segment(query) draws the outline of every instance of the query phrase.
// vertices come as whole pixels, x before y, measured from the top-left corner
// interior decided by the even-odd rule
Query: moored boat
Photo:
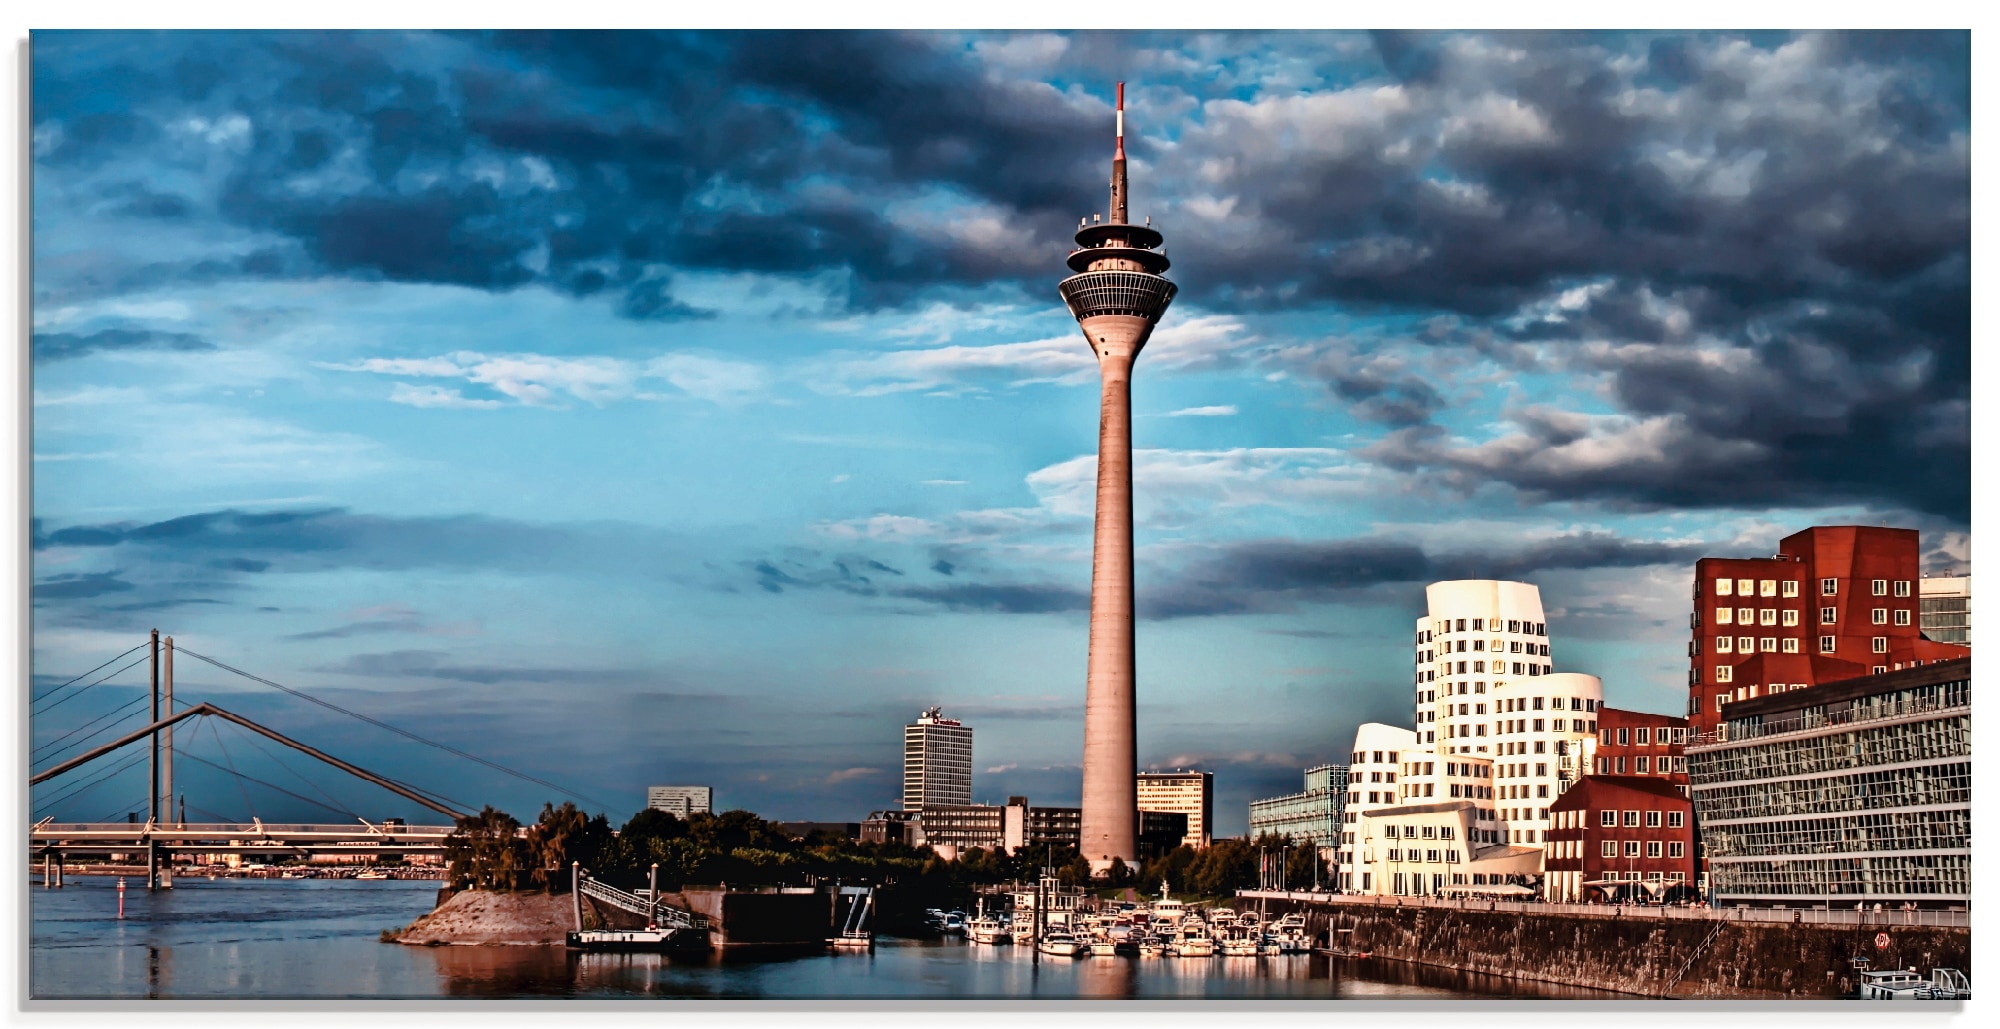
[[[1857,992],[1858,999],[1904,1000],[1909,999],[1929,999],[1931,995],[1931,981],[1918,977],[1912,970],[1896,969],[1871,969],[1860,972],[1861,982]]]
[[[1053,930],[1043,935],[1036,945],[1040,952],[1054,956],[1072,957],[1078,955],[1081,949],[1077,938],[1069,932],[1061,930]]]

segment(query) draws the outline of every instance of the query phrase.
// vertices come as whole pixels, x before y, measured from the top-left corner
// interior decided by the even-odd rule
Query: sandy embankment
[[[466,891],[457,893],[433,911],[421,917],[394,937],[395,942],[413,945],[561,945],[576,923],[571,895],[534,892],[505,893]],[[599,927],[604,923],[594,905],[586,898],[584,905],[585,927]]]

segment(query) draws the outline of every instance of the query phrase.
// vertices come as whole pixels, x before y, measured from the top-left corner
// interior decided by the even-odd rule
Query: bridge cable
[[[97,785],[127,770],[147,758],[148,754],[142,751],[96,778],[77,785],[69,790],[36,805],[34,810],[46,810],[56,805],[68,802]]]
[[[222,739],[213,719],[207,720],[213,738],[215,739],[228,767],[227,771],[234,777],[245,801],[247,813],[255,820],[257,818],[254,804],[250,799],[247,789],[243,784],[243,776],[235,770],[233,762]]]
[[[608,807],[601,799],[533,776],[378,720],[341,707],[301,691],[234,667],[183,647],[177,647],[178,653],[189,655],[217,667],[325,708],[348,716],[402,736],[415,742],[441,750],[520,779],[554,790],[560,795],[594,802],[603,807]]]
[[[336,799],[322,789],[309,778],[298,772],[276,755],[262,747],[248,732],[240,727],[236,727],[250,745],[293,776],[303,782],[311,789],[331,804],[337,804]],[[360,819],[358,814],[333,805],[329,810],[336,810]]]
[[[353,812],[325,804],[253,776],[237,771],[232,767],[227,768],[191,754],[181,755],[193,761],[225,772],[239,779],[260,785],[319,808],[359,820],[359,816]],[[247,802],[247,787],[244,790]],[[239,780],[239,788],[242,784]],[[254,808],[252,812],[254,819]]]
[[[32,714],[45,716],[49,712],[75,698],[84,694],[89,690],[127,671],[148,659],[150,655],[144,655],[119,669],[77,690],[37,711],[32,711]]]
[[[31,703],[47,699],[55,693],[113,663],[136,650],[146,647],[151,643],[149,639],[113,657],[92,669],[76,676],[64,683],[44,691],[39,696],[31,697]]]
[[[41,760],[46,752],[57,747],[77,734],[104,720],[145,702],[149,698],[142,694],[126,704],[79,726],[62,736],[47,742],[33,751],[30,760]],[[109,728],[127,720],[139,712],[133,711],[85,737],[79,743],[88,741]]]

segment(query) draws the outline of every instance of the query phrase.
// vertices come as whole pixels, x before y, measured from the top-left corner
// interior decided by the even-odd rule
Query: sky
[[[524,817],[568,797],[621,823],[655,782],[712,784],[718,805],[780,818],[853,821],[898,802],[901,725],[932,703],[975,727],[975,800],[1078,802],[1097,394],[1092,356],[1055,291],[1078,219],[1106,208],[1115,83],[1125,80],[1133,214],[1163,230],[1180,292],[1134,374],[1140,766],[1214,770],[1219,833],[1243,832],[1249,798],[1298,790],[1302,769],[1343,756],[1360,721],[1411,721],[1411,633],[1431,580],[1513,578],[1540,585],[1557,669],[1600,675],[1614,706],[1681,712],[1692,561],[1764,554],[1809,524],[1889,524],[1920,529],[1928,572],[1970,569],[1969,36],[1965,33],[261,33],[66,31],[32,37],[33,767],[40,768],[143,725],[144,663],[62,684],[161,630],[187,649],[543,781],[515,778],[182,656],[175,687],[397,779]],[[227,728],[193,728],[180,739],[190,818],[435,817]],[[144,766],[119,756],[35,790],[36,818],[100,819],[142,808]]]

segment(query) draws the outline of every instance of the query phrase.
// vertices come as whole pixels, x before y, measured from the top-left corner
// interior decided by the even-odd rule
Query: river
[[[984,947],[962,941],[882,938],[870,954],[830,954],[767,960],[665,959],[657,955],[571,954],[558,947],[411,947],[380,942],[380,931],[405,925],[432,908],[437,883],[333,880],[179,879],[174,890],[148,894],[141,880],[128,880],[124,920],[118,919],[115,879],[77,876],[60,891],[31,887],[30,993],[34,999],[376,999],[585,997],[597,998],[820,999],[1175,999],[1594,998],[1618,996],[1397,963],[1299,955],[1276,958],[1158,959],[1090,958],[1036,960],[1028,947]]]

